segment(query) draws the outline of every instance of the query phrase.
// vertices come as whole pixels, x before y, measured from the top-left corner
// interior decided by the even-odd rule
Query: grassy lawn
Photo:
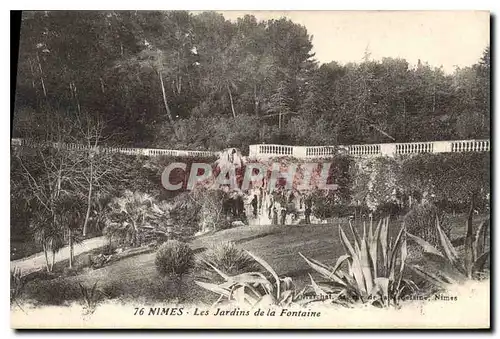
[[[305,262],[298,254],[300,252],[307,257],[316,259],[325,263],[334,264],[336,260],[344,251],[338,236],[338,224],[321,224],[319,225],[282,226],[243,226],[206,235],[194,239],[190,245],[198,255],[211,243],[222,241],[234,241],[241,248],[252,252],[265,260],[282,276],[292,277],[299,289],[310,282],[308,275],[311,271]],[[175,292],[178,285],[158,276],[155,267],[155,251],[124,258],[100,269],[90,270],[75,276],[42,281],[29,282],[24,297],[45,304],[57,304],[81,298],[78,283],[91,287],[97,281],[99,287],[108,297],[147,302],[169,301],[176,300]],[[200,288],[193,282],[200,273],[195,271],[185,277],[180,288],[183,292],[182,301],[187,304],[200,302],[211,303],[216,300],[216,295]],[[452,238],[463,235],[465,224],[465,217],[459,217],[453,224]],[[390,226],[391,232],[398,232],[401,222],[394,220]],[[485,217],[476,217],[474,223],[475,228]],[[345,220],[343,226],[347,225]]]

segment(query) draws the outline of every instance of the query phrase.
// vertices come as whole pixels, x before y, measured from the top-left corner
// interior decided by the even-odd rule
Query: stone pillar
[[[385,156],[394,157],[396,153],[396,144],[392,143],[388,143],[386,144],[380,144],[380,152],[382,156]]]
[[[306,147],[302,146],[293,146],[293,150],[292,153],[293,157],[297,158],[302,159],[306,158]]]
[[[433,153],[438,153],[451,152],[452,150],[452,142],[450,141],[435,141],[437,142],[433,142]]]
[[[250,145],[249,148],[249,157],[257,157],[258,155],[258,149],[259,145]]]

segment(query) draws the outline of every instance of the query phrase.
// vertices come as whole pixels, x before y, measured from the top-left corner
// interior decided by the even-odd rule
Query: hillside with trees
[[[287,19],[260,21],[250,14],[235,21],[226,20],[222,14],[207,12],[195,15],[184,11],[79,12],[42,11],[23,13],[19,53],[13,137],[52,138],[60,133],[54,119],[75,121],[77,116],[85,115],[102,123],[103,144],[124,146],[216,150],[232,146],[246,152],[248,145],[258,143],[278,143],[296,145],[325,145],[385,142],[403,142],[454,139],[487,138],[490,132],[490,54],[488,46],[473,66],[456,69],[453,74],[446,74],[442,68],[432,67],[423,61],[413,66],[403,59],[372,60],[368,51],[360,62],[342,65],[334,61],[322,64],[317,62],[312,51],[314,41],[306,28]]]

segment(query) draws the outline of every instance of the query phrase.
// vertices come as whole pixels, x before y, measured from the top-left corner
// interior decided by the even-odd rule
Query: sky
[[[379,60],[384,57],[405,58],[413,66],[420,60],[436,67],[442,66],[447,73],[453,72],[456,66],[463,67],[472,65],[478,61],[485,47],[489,45],[490,37],[490,13],[485,11],[293,11],[223,11],[222,13],[226,19],[234,20],[246,14],[253,14],[258,20],[277,19],[284,16],[306,27],[309,34],[313,36],[313,51],[317,60],[322,63],[334,61],[342,63],[361,61],[366,50],[370,51],[372,59]]]

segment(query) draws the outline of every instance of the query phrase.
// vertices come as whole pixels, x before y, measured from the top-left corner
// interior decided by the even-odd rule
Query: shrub
[[[48,280],[34,280],[26,283],[23,295],[22,301],[27,301],[36,305],[63,305],[72,301],[80,301],[82,297],[78,284],[72,282],[65,278],[56,278]]]
[[[345,205],[346,204],[338,205],[339,204],[332,206],[331,210],[331,214],[335,217],[341,218],[345,217],[354,216],[355,214],[355,206]]]
[[[394,241],[389,240],[389,218],[379,221],[377,228],[373,233],[373,223],[369,223],[368,231],[363,224],[363,235],[362,239],[353,225],[349,223],[353,238],[352,243],[347,237],[343,229],[339,227],[341,241],[347,253],[339,258],[333,268],[312,259],[308,259],[299,253],[312,268],[328,281],[324,283],[317,283],[310,275],[311,285],[318,296],[330,295],[332,302],[341,303],[368,303],[381,307],[386,307],[392,304],[397,305],[406,294],[416,289],[414,282],[403,277],[407,254],[406,238],[402,227]],[[347,270],[343,267],[345,262],[347,266]]]
[[[217,267],[223,272],[229,274],[234,274],[246,272],[256,269],[255,261],[247,253],[236,246],[233,242],[225,241],[213,244],[212,244],[201,257],[199,263],[200,268],[208,271],[212,271],[211,265]]]
[[[412,207],[409,212],[405,215],[404,220],[407,232],[418,236],[433,245],[439,245],[439,235],[434,225],[437,217],[441,222],[441,227],[447,236],[449,236],[451,229],[450,223],[448,221],[446,215],[433,204],[429,203],[421,203],[423,204],[418,204]]]
[[[175,240],[170,240],[161,245],[156,254],[155,264],[157,270],[160,275],[165,276],[172,275],[180,277],[190,271],[194,266],[194,257],[193,252],[188,244]]]
[[[114,246],[111,244],[106,244],[101,250],[101,254],[106,255],[104,256],[109,256],[115,254],[116,250]]]
[[[375,213],[378,217],[397,216],[401,214],[402,210],[401,206],[398,203],[394,202],[384,202],[379,205],[376,210]]]
[[[338,216],[339,210],[337,210],[338,202],[333,192],[329,192],[325,195],[324,193],[320,192],[314,192],[311,197],[312,201],[312,214],[316,217],[321,219],[325,219],[333,217]]]

